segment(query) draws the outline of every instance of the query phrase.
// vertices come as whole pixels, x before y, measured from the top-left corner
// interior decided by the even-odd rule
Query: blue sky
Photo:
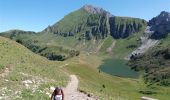
[[[156,16],[162,11],[166,11],[170,12],[170,0],[0,0],[0,32],[5,31],[12,29],[17,29],[33,31],[40,31],[47,27],[48,25],[52,25],[61,19],[67,14],[81,7],[86,4],[90,4],[99,7],[101,7],[114,15],[119,16],[126,16],[142,18],[146,20],[148,20],[155,16]]]

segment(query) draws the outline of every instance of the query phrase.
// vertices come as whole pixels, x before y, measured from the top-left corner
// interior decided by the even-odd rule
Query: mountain
[[[133,33],[141,31],[139,30],[146,25],[146,21],[142,19],[133,18],[127,17],[117,17],[112,15],[108,12],[102,9],[103,8],[94,7],[91,5],[86,5],[84,6],[78,10],[67,15],[61,20],[55,24],[46,28],[44,31],[45,32],[51,32],[55,34],[59,34],[63,36],[72,36],[78,34],[76,33],[84,34],[82,33],[86,34],[88,40],[93,38],[96,39],[102,39],[108,36],[109,35],[113,36],[115,38],[123,38],[127,37]]]
[[[93,53],[106,52],[106,50],[114,39],[133,37],[133,39],[131,38],[125,42],[130,41],[129,44],[125,45],[121,48],[119,49],[126,49],[126,45],[131,45],[131,42],[133,42],[133,45],[136,45],[135,40],[136,42],[135,38],[136,37],[131,35],[140,35],[145,27],[146,27],[146,21],[142,19],[136,18],[126,17],[122,17],[114,16],[108,12],[101,8],[95,7],[91,5],[86,5],[81,8],[65,16],[65,17],[55,24],[51,26],[49,26],[42,31],[37,33],[18,30],[9,31],[1,33],[0,35],[10,38],[25,46],[34,52],[41,55],[46,57],[51,60],[58,60],[62,61],[75,56],[79,55],[80,50],[81,51],[85,51]],[[104,46],[105,43],[106,45],[107,40],[111,42],[107,43],[108,47]],[[131,48],[128,49],[131,50]]]
[[[111,14],[101,8],[97,8],[90,5],[86,5],[84,6],[78,10],[71,13],[67,15],[61,20],[52,26],[50,26],[43,31],[47,32],[51,32],[55,34],[59,34],[63,36],[72,36],[76,34],[77,33],[81,33],[83,36],[82,32],[83,33],[89,34],[89,36],[93,35],[96,38],[102,38],[106,37],[109,32],[109,28],[108,21],[110,16],[112,16]],[[93,37],[89,37],[87,38],[91,38]]]
[[[170,31],[170,13],[165,11],[162,11],[159,15],[151,19],[148,23],[148,25],[152,26],[151,27],[151,31],[155,31],[154,32],[151,37],[154,38],[158,39],[161,38],[168,36],[167,35]]]
[[[149,31],[152,33],[150,38],[153,39],[158,39],[157,42],[159,39],[159,43],[153,47],[151,48],[144,54],[136,56],[137,57],[133,56],[132,58],[129,62],[129,66],[131,66],[131,68],[137,71],[144,71],[144,78],[146,83],[151,84],[155,84],[163,86],[170,86],[170,48],[170,44],[169,46],[170,40],[170,19],[170,13],[163,11],[156,17],[155,17],[148,22],[149,28],[150,26]]]

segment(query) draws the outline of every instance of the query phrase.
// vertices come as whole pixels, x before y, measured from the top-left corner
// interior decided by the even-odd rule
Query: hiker
[[[63,90],[59,87],[56,87],[54,91],[51,96],[51,100],[64,100],[64,94]]]

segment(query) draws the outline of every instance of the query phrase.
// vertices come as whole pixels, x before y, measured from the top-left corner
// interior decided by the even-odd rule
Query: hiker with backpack
[[[59,87],[56,87],[54,91],[51,96],[51,100],[64,100],[64,94],[63,90]]]

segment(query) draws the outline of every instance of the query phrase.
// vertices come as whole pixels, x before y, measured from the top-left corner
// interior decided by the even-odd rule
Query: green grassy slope
[[[120,99],[125,100],[138,100],[141,98],[139,97],[146,96],[156,98],[160,100],[168,100],[169,98],[170,88],[168,87],[163,87],[155,86],[149,87],[146,85],[144,83],[142,78],[136,79],[125,78],[115,77],[104,73],[99,71],[97,68],[102,62],[102,57],[97,57],[94,55],[88,55],[82,54],[78,57],[80,58],[74,58],[69,65],[69,66],[64,67],[69,73],[77,75],[80,81],[80,83],[79,90],[88,94],[91,94],[97,96],[102,100],[116,100]]]
[[[44,34],[44,33],[34,33],[34,34],[31,34],[27,32],[22,33],[23,31],[17,31],[16,33],[15,31],[11,31],[12,33],[5,32],[1,34],[2,36],[10,38],[11,39],[15,40],[17,42],[23,45],[35,53],[39,54],[39,55],[45,56],[47,58],[51,60],[59,60],[59,61],[62,61],[72,57],[77,56],[79,54],[79,51],[76,50],[72,48],[66,46],[64,46],[64,44],[60,44],[62,41],[60,41],[60,40],[62,40],[62,38],[58,40],[58,37],[57,38],[55,34],[46,33]],[[70,43],[69,39],[68,39],[68,43]],[[22,33],[22,34],[18,34],[18,33]],[[55,41],[57,39],[58,41]],[[51,40],[50,42],[49,40]],[[58,42],[59,40],[60,42]],[[67,39],[64,39],[67,40]],[[51,43],[51,42],[53,42]],[[16,34],[17,33],[17,34]],[[71,39],[70,39],[71,40]],[[66,41],[65,41],[66,42]],[[71,43],[72,43],[72,42]]]
[[[144,27],[142,31],[141,29],[141,32],[133,34],[127,38],[123,39],[114,39],[110,36],[107,37],[103,39],[95,40],[96,39],[88,40],[84,40],[86,39],[79,40],[79,34],[75,35],[77,36],[66,37],[55,35],[57,34],[42,32],[44,33],[38,33],[27,36],[27,34],[25,34],[14,37],[12,38],[16,41],[20,39],[27,48],[31,43],[31,45],[40,47],[35,51],[40,53],[38,54],[44,54],[43,52],[41,53],[38,50],[40,50],[47,47],[51,47],[50,50],[53,50],[50,52],[57,52],[56,54],[60,55],[61,54],[67,57],[69,57],[69,54],[66,52],[64,52],[66,49],[67,51],[72,50],[85,51],[91,53],[98,53],[107,54],[106,51],[106,49],[110,47],[112,45],[113,41],[116,41],[116,43],[113,49],[113,53],[114,57],[119,58],[123,58],[140,45],[138,41],[137,41],[143,33]],[[133,48],[129,48],[127,47],[131,45],[135,45],[137,47]],[[65,50],[63,51],[62,51],[57,48],[62,48]],[[32,49],[32,46],[31,47],[28,49]],[[44,52],[47,51],[46,49]],[[57,49],[54,49],[55,48]]]
[[[41,100],[47,100],[49,99],[48,95],[46,95],[47,92],[50,93],[49,89],[50,85],[53,86],[58,86],[56,85],[64,86],[66,85],[68,78],[67,74],[58,67],[62,64],[59,62],[53,62],[49,61],[45,58],[35,54],[30,51],[26,48],[19,44],[8,39],[1,37],[0,38],[0,49],[1,47],[0,54],[0,77],[2,76],[4,78],[0,78],[0,81],[0,88],[3,90],[0,90],[1,97],[12,100],[12,99],[16,99],[17,100],[22,98],[22,100],[28,100],[33,99],[31,100],[36,100],[41,97]],[[33,82],[34,83],[28,83],[28,86],[23,82],[27,80],[29,80]]]
[[[115,46],[113,50],[114,57],[117,58],[124,59],[124,57],[125,57],[134,50],[138,47],[140,46],[140,41],[138,41],[143,34],[142,30],[141,32],[136,33],[128,37],[129,38],[121,39],[117,40]],[[133,45],[135,47],[129,47]]]
[[[151,49],[145,54],[139,57],[135,58],[129,62],[129,65],[131,65],[132,69],[139,70],[143,70],[145,71],[144,78],[146,82],[146,83],[151,84],[156,84],[166,86],[170,86],[170,67],[169,69],[170,63],[170,47],[169,42],[170,36],[167,37],[161,40],[160,41],[159,45]]]
[[[97,68],[102,62],[102,56],[90,55],[88,55],[84,52],[78,57],[62,62],[52,62],[48,61],[44,58],[34,54],[30,51],[28,50],[24,47],[18,44],[7,39],[1,37],[0,42],[1,40],[1,48],[3,48],[3,51],[1,51],[1,57],[3,57],[1,61],[1,67],[5,67],[9,64],[11,64],[13,69],[15,70],[11,69],[12,70],[9,75],[8,75],[3,79],[0,80],[2,82],[0,85],[2,88],[7,86],[9,90],[10,90],[14,91],[13,87],[14,85],[16,86],[15,90],[17,91],[21,91],[21,94],[17,94],[19,95],[25,99],[36,99],[41,96],[43,99],[47,99],[49,97],[43,93],[37,91],[33,94],[31,89],[26,89],[26,88],[22,83],[22,81],[27,80],[32,80],[35,78],[40,80],[44,80],[40,86],[39,86],[38,90],[46,91],[49,92],[49,90],[43,90],[46,89],[51,85],[65,85],[67,81],[67,75],[63,74],[65,69],[68,73],[75,74],[79,77],[80,81],[80,83],[79,90],[98,96],[102,99],[103,98],[104,100],[109,98],[116,99],[118,98],[130,100],[137,100],[142,96],[147,96],[160,99],[167,100],[168,100],[169,96],[170,88],[158,87],[159,86],[152,87],[148,87],[143,83],[142,79],[137,79],[135,80],[133,79],[114,77],[106,74],[102,72],[99,73],[99,71]],[[66,63],[69,63],[69,65],[65,67],[61,70],[56,66],[59,66]],[[113,42],[108,38],[109,39],[104,42],[112,44],[111,43]],[[9,91],[5,93],[8,95],[11,92]],[[1,68],[1,69],[3,73],[4,68]],[[26,73],[25,77],[22,73]],[[4,79],[8,80],[8,82],[4,81]],[[149,96],[148,93],[152,93]],[[53,80],[57,80],[55,81],[51,81]],[[61,81],[57,81],[58,80],[62,80]],[[4,57],[2,56],[5,55]]]
[[[86,27],[85,24],[87,21],[87,19],[90,14],[91,13],[89,13],[83,9],[80,9],[67,15],[60,21],[57,23],[53,25],[53,30],[52,30],[53,32],[64,33],[71,32],[76,33],[81,30],[81,31],[85,30],[84,31],[86,30],[84,28]]]

